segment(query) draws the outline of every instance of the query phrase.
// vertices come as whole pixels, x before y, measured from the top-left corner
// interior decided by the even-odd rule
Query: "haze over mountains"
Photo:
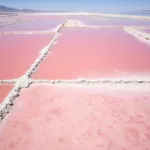
[[[21,9],[13,8],[2,5],[0,5],[0,12],[37,12],[38,11],[39,13],[40,10],[26,9]]]
[[[67,11],[47,11],[41,10],[27,9],[20,9],[9,7],[2,5],[0,5],[0,12],[69,12]]]

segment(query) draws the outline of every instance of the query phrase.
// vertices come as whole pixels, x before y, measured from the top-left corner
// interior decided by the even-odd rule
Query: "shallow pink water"
[[[52,53],[49,54],[39,67],[37,71],[33,76],[33,78],[40,79],[65,79],[84,78],[117,77],[122,76],[133,75],[137,75],[142,72],[150,73],[150,48],[147,44],[142,43],[132,36],[121,29],[113,29],[66,29],[62,30],[62,36],[60,36],[58,40],[58,44],[53,47]]]
[[[62,21],[56,20],[55,21],[51,20],[39,20],[37,21],[32,21],[21,23],[11,25],[0,27],[0,31],[36,31],[49,30],[56,27],[60,24],[62,23]]]
[[[97,20],[99,19],[94,19],[84,20],[84,23],[88,25],[104,26],[150,26],[150,21],[148,20],[143,20],[127,19],[119,19],[115,18],[117,19],[113,19],[107,18],[109,19],[101,19]]]
[[[53,35],[40,35],[36,34],[34,35],[0,35],[0,80],[4,79],[8,79],[17,78],[23,75],[30,67],[33,62],[34,64],[35,59],[37,58],[40,51],[42,49],[49,44],[51,40],[53,37]]]
[[[2,17],[1,15],[0,20],[3,21],[25,21],[30,19],[22,15],[11,15],[9,16],[4,16]]]
[[[17,23],[21,21],[24,21],[22,22],[27,21],[29,20],[29,18],[25,18],[20,16],[6,16],[4,17],[0,17],[0,26],[4,26],[5,25]]]
[[[0,83],[0,103],[1,103],[11,90],[13,87],[13,85],[9,84],[1,85]]]
[[[80,20],[84,19],[88,19],[88,16],[81,15],[83,16],[79,15],[29,15],[22,17],[25,18],[36,20],[55,20],[53,21],[58,20],[62,20],[60,21],[67,19],[65,18],[70,19],[82,19]]]
[[[15,149],[16,150],[50,150],[48,149],[57,150],[101,150],[99,149],[108,150],[150,150],[150,95],[148,91],[143,92],[134,90],[132,92],[125,89],[119,90],[115,90],[112,86],[112,89],[108,89],[103,87],[83,86],[64,86],[34,85],[27,89],[23,89],[15,103],[13,110],[3,121],[0,127],[0,145],[2,150],[6,149],[9,150]]]
[[[61,21],[65,20],[66,16],[67,15],[26,15],[21,17],[33,20],[53,20],[51,21],[61,20]]]

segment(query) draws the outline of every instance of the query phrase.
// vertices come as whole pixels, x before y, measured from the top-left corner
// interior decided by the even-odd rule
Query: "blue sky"
[[[0,0],[0,5],[4,5],[17,8],[28,8],[44,10],[59,11],[91,11],[95,8],[96,12],[117,12],[128,11],[146,9],[150,9],[150,0]]]

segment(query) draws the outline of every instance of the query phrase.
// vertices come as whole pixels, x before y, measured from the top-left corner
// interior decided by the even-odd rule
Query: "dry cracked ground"
[[[64,13],[50,14],[18,14],[0,14],[0,121],[0,150],[32,150],[47,150],[51,149],[56,150],[136,150],[150,150],[150,50],[150,17],[142,17],[119,15],[80,13],[70,14]]]

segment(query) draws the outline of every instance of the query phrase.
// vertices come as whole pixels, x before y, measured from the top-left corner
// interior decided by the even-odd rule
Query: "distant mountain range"
[[[41,10],[25,9],[21,9],[13,8],[1,5],[0,6],[0,12],[41,12]]]
[[[0,12],[42,12],[40,10],[26,9],[19,9],[8,7],[1,5],[0,6]]]
[[[69,12],[67,11],[45,11],[41,10],[27,9],[20,9],[9,7],[2,5],[0,5],[0,12]]]

